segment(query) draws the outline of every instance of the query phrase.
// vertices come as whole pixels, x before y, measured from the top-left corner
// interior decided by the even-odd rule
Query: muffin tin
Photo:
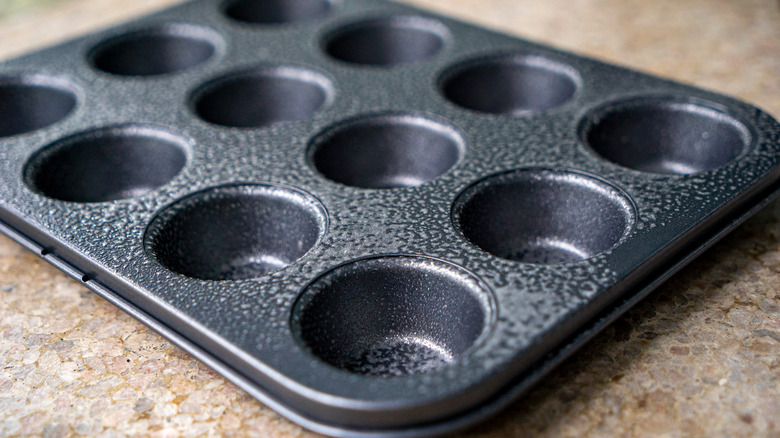
[[[441,433],[468,426],[499,410],[651,290],[765,204],[777,191],[780,155],[780,125],[763,111],[732,99],[499,34],[403,5],[371,0],[201,0],[0,64],[0,230],[170,339],[285,416],[313,430],[337,436],[414,436]]]

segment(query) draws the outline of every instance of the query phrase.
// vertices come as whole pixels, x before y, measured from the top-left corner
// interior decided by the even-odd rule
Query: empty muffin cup
[[[232,19],[242,22],[256,24],[276,24],[289,23],[313,20],[324,16],[331,10],[331,4],[329,0],[234,0],[227,2],[224,8],[225,14]]]
[[[0,139],[39,130],[58,122],[68,116],[76,107],[78,100],[75,92],[61,84],[60,81],[40,76],[30,76],[28,77],[18,77],[0,78]]]
[[[59,141],[45,148],[31,158],[25,166],[25,181],[35,190],[49,197],[70,202],[103,202],[141,196],[167,183],[179,173],[186,163],[188,142],[174,134],[164,130],[146,126],[128,125],[100,129],[79,134]]]
[[[399,16],[369,20],[350,25],[330,35],[325,42],[325,51],[334,58],[349,63],[376,66],[390,66],[420,62],[433,57],[442,50],[445,41],[446,29],[441,23],[427,18],[408,16]]]
[[[388,188],[416,186],[432,180],[446,172],[457,162],[462,154],[463,146],[462,138],[455,129],[443,123],[417,115],[403,114],[387,114],[367,117],[343,123],[317,137],[309,151],[310,161],[319,172],[331,180],[348,185],[366,188]]]
[[[442,94],[452,102],[464,108],[485,113],[518,115],[549,110],[562,105],[571,100],[578,88],[579,78],[574,69],[554,61],[535,56],[501,56],[466,62],[445,73],[440,85]]]
[[[488,332],[493,312],[491,295],[478,279],[463,269],[449,263],[425,257],[388,256],[353,262],[334,269],[317,280],[306,289],[294,307],[292,320],[293,331],[299,339],[315,356],[331,365],[354,373],[388,377],[430,372],[452,364]]]
[[[194,194],[168,207],[155,218],[147,229],[145,244],[148,253],[161,264],[172,271],[189,277],[206,280],[240,280],[258,277],[280,270],[299,259],[315,245],[325,228],[326,219],[323,207],[312,197],[292,188],[266,185],[238,185],[218,187]]]
[[[456,202],[453,213],[455,225],[468,240],[485,251],[500,258],[535,264],[559,264],[587,259],[611,249],[632,230],[636,214],[633,204],[626,194],[617,188],[599,179],[576,172],[561,169],[529,168],[491,177],[476,184],[464,191]]]
[[[114,75],[143,77],[170,74],[186,71],[207,62],[216,52],[215,37],[210,30],[188,25],[171,25],[134,32],[110,39],[98,45],[92,52],[90,58],[94,67],[100,70]]]
[[[581,129],[583,141],[600,156],[621,166],[645,172],[665,174],[690,174],[717,168],[734,160],[746,151],[751,141],[751,134],[746,125],[712,105],[672,98],[647,98],[620,102],[603,107],[587,118]]]
[[[222,126],[242,128],[261,128],[277,123],[305,120],[309,118],[328,102],[331,96],[332,85],[324,76],[311,71],[295,67],[260,67],[254,69],[231,74],[214,80],[195,92],[193,100],[194,111],[205,121]]]

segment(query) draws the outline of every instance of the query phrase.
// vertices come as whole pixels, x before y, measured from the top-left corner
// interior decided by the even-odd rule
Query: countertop
[[[780,202],[773,203],[643,301],[501,414],[464,434],[471,437],[535,436],[780,436]],[[232,435],[297,437],[314,436],[276,414],[173,345],[5,237],[0,237],[0,436],[37,435],[60,437],[75,435],[125,436]],[[416,0],[410,3],[561,48],[728,94],[753,103],[780,118],[780,2],[773,0]],[[170,0],[47,0],[40,6],[15,8],[0,18],[0,58],[7,58],[176,3]]]

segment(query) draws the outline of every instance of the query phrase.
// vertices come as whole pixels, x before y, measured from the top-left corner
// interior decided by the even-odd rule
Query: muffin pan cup
[[[734,99],[520,40],[402,5],[375,0],[249,0],[235,1],[199,0],[0,64],[0,230],[171,340],[285,416],[310,429],[334,436],[423,436],[464,428],[498,411],[659,284],[775,197],[780,177],[780,124],[764,112]]]

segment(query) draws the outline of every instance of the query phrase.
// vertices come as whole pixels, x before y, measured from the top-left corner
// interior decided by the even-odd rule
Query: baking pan
[[[171,340],[285,416],[314,431],[337,436],[416,436],[443,433],[471,425],[502,408],[638,300],[772,199],[778,188],[780,125],[764,112],[734,99],[546,47],[399,4],[370,0],[201,0],[0,64],[0,230]]]

